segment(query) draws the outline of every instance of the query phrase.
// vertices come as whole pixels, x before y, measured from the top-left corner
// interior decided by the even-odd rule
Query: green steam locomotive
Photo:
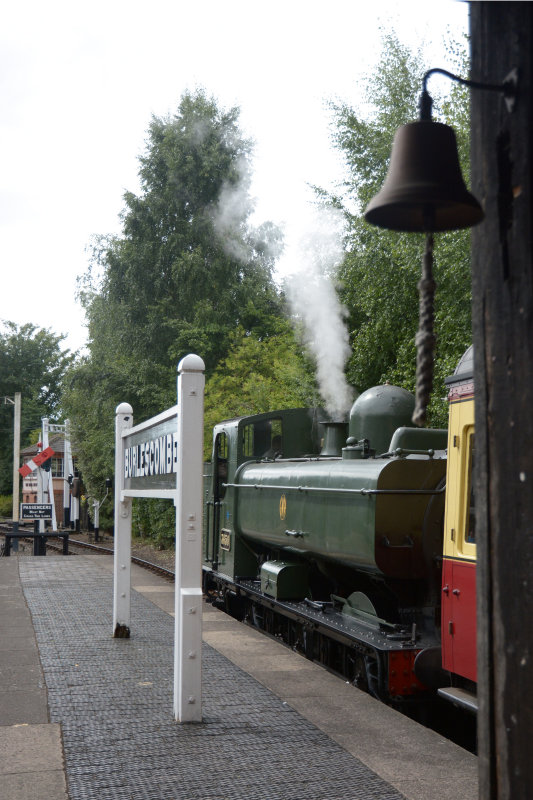
[[[447,430],[412,428],[413,394],[388,384],[365,391],[353,404],[348,422],[331,422],[317,409],[288,409],[227,420],[215,426],[212,456],[205,479],[204,547],[204,589],[211,600],[344,676],[386,702],[401,705],[423,696],[442,681],[440,662],[427,669],[428,654],[440,651],[440,606],[446,473]],[[421,673],[414,668],[418,654],[423,653],[426,666]]]

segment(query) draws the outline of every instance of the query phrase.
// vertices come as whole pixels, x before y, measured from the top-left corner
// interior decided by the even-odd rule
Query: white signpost
[[[162,498],[172,499],[176,508],[175,646],[174,651],[174,715],[178,722],[200,722],[202,718],[201,686],[202,602],[201,575],[203,440],[204,362],[198,355],[189,354],[178,365],[177,405],[134,427],[131,405],[121,403],[116,410],[115,443],[115,518],[113,636],[126,639],[130,633],[131,552],[131,503],[133,497]]]

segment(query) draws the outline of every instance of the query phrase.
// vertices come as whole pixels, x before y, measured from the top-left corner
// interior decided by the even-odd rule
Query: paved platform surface
[[[242,800],[337,800],[352,798],[468,800],[477,796],[475,757],[385,707],[287,649],[207,606],[204,613],[203,723],[194,725],[178,725],[172,717],[173,585],[136,567],[132,571],[132,638],[127,640],[112,639],[112,561],[103,556],[45,557],[0,559],[1,711],[0,722],[0,796],[6,800],[123,799]]]
[[[19,561],[16,557],[0,558],[0,797],[4,800],[67,800],[67,794],[61,735],[61,724],[49,724],[47,694],[31,617],[24,597],[19,575]]]

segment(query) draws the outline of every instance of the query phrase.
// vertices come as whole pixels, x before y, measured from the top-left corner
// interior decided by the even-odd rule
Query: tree
[[[278,321],[283,314],[281,300],[272,278],[275,253],[281,245],[280,233],[270,222],[254,230],[248,222],[254,206],[249,196],[251,144],[238,130],[238,109],[220,110],[214,100],[200,92],[183,94],[176,116],[163,119],[153,118],[149,128],[146,150],[140,161],[141,194],[126,193],[121,235],[96,239],[90,269],[80,283],[80,295],[86,312],[89,329],[89,352],[69,374],[64,401],[70,415],[78,448],[79,462],[88,490],[94,492],[112,471],[114,409],[119,402],[129,401],[139,422],[176,403],[176,364],[189,352],[197,352],[204,360],[208,376],[232,348],[236,328],[264,342],[277,331]]]
[[[127,336],[136,361],[148,359],[152,363],[177,363],[186,352],[198,352],[209,370],[227,352],[229,331],[239,323],[247,330],[260,327],[268,330],[271,315],[278,316],[277,296],[272,281],[273,253],[280,233],[270,224],[255,232],[247,225],[253,206],[249,194],[251,144],[240,135],[237,124],[238,110],[220,111],[213,100],[198,92],[184,95],[174,119],[152,119],[146,153],[140,160],[141,195],[126,193],[122,237],[101,238],[93,255],[105,274],[97,297],[105,303],[106,314],[111,306],[119,311],[118,326]],[[86,299],[92,341],[99,337],[101,325],[101,305],[93,295]]]
[[[347,368],[348,378],[360,391],[387,380],[414,390],[416,358],[414,339],[418,324],[418,284],[423,243],[422,235],[397,233],[371,227],[362,216],[364,208],[381,187],[386,176],[394,133],[399,126],[417,118],[416,102],[426,68],[419,53],[412,54],[392,33],[384,37],[382,58],[375,73],[368,82],[365,101],[373,113],[364,115],[346,105],[333,106],[335,125],[334,142],[344,156],[348,169],[348,177],[341,193],[329,201],[344,209],[348,223],[347,253],[339,273],[342,286],[341,297],[349,312],[352,352]],[[433,424],[446,424],[444,377],[452,372],[460,356],[471,341],[469,236],[468,232],[451,232],[436,236],[434,272],[437,284],[435,303],[435,328],[437,337],[434,396],[430,408]],[[464,175],[468,177],[468,104],[466,90],[454,84],[449,98],[435,105],[434,116],[454,126],[456,130]],[[457,47],[455,56],[459,64],[458,71],[465,73],[466,55]]]
[[[63,378],[74,357],[68,351],[62,349],[61,344],[65,337],[53,333],[47,329],[40,329],[29,323],[19,326],[13,322],[3,321],[0,333],[0,397],[14,397],[16,392],[21,392],[21,446],[30,444],[29,434],[41,425],[41,417],[50,417],[57,420],[61,414],[60,398]],[[1,404],[0,409],[0,494],[10,494],[12,490],[13,440],[13,411],[11,406]]]
[[[221,420],[243,415],[265,412],[277,408],[303,407],[320,405],[313,368],[295,334],[290,322],[280,320],[277,333],[262,341],[255,333],[248,334],[240,327],[232,335],[233,345],[227,357],[221,361],[207,382],[205,397],[205,435],[206,457],[210,459],[210,450],[213,426]]]

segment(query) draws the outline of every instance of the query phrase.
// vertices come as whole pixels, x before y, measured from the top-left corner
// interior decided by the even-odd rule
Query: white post
[[[38,503],[44,503],[44,496],[47,488],[45,483],[44,472],[40,467],[37,468],[38,478]],[[42,418],[41,437],[41,451],[44,450],[47,445],[45,442],[45,418]],[[45,521],[41,519],[38,523],[40,533],[45,533]]]
[[[71,499],[71,526],[74,530],[79,531],[80,527],[80,498],[72,496]]]
[[[114,590],[113,613],[113,636],[117,638],[129,638],[130,632],[131,557],[131,498],[124,498],[122,494],[124,487],[124,442],[122,436],[123,431],[133,426],[132,407],[126,403],[121,403],[116,409],[115,432],[115,498],[114,521]]]
[[[178,454],[176,510],[176,560],[175,615],[174,692],[174,715],[178,722],[200,722],[202,718],[201,674],[202,620],[202,570],[201,566],[202,520],[203,428],[204,371],[206,366],[200,356],[189,354],[178,364]]]
[[[55,506],[55,497],[53,479],[52,470],[50,467],[50,471],[45,473],[47,477],[48,481],[48,485],[49,501],[52,505],[52,521],[51,530],[56,533],[58,529],[57,522],[57,518]]]
[[[21,393],[16,391],[14,399],[14,433],[13,456],[13,521],[18,529],[19,515],[19,497],[20,475],[18,471],[20,464],[20,441],[21,419]]]
[[[42,470],[43,486],[43,492],[48,492],[48,503],[52,505],[52,513],[51,524],[52,531],[57,531],[57,523],[55,511],[55,499],[53,485],[52,469],[48,471]],[[42,418],[42,450],[46,450],[49,445],[49,418]],[[45,524],[42,520],[42,531],[45,531]]]
[[[68,482],[69,473],[73,475],[73,467],[70,442],[70,422],[66,419],[65,424],[64,442],[63,473],[63,527],[66,528],[70,527],[70,486]]]

